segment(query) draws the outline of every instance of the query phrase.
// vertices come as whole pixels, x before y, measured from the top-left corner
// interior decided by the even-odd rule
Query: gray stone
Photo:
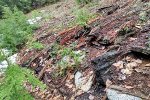
[[[146,55],[150,55],[150,49],[143,46],[132,46],[131,49],[131,51],[141,53]]]
[[[36,23],[42,19],[42,17],[40,16],[38,17],[36,17],[32,19],[28,19],[27,22],[31,25]]]
[[[87,92],[89,91],[92,85],[94,76],[93,75],[93,71],[90,71],[89,73],[85,75],[84,71],[83,73],[79,72],[78,71],[75,75],[75,85],[77,89],[81,89],[82,91]]]
[[[114,51],[111,51],[107,52],[100,56],[91,61],[95,66],[94,68],[97,70],[101,70],[109,68],[116,60],[117,58],[121,53],[122,52]]]
[[[130,95],[126,94],[123,94],[118,91],[111,89],[107,89],[106,91],[108,99],[111,100],[143,100],[141,98]]]
[[[2,70],[5,69],[9,66],[8,65],[7,61],[4,61],[0,62],[0,72],[4,71]],[[8,56],[8,60],[11,61],[9,62],[13,64],[16,63],[17,58],[17,54],[15,54],[9,57]]]

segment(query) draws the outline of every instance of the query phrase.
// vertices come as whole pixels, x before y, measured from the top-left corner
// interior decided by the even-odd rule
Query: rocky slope
[[[45,49],[41,50],[30,50],[25,48],[19,52],[20,59],[18,63],[23,66],[32,68],[40,79],[48,86],[47,92],[49,93],[38,90],[33,92],[29,89],[36,98],[42,100],[52,99],[57,100],[104,100],[108,99],[113,100],[122,100],[123,97],[126,100],[134,100],[149,99],[150,87],[150,58],[149,60],[150,53],[149,48],[150,18],[150,5],[148,0],[117,0],[113,3],[105,4],[104,1],[101,1],[101,7],[96,5],[94,10],[96,14],[100,14],[97,18],[90,20],[86,26],[81,26],[77,25],[71,28],[66,29],[62,31],[51,31],[51,27],[48,25],[51,21],[43,25],[37,32],[35,38],[46,45]],[[76,55],[81,54],[77,59],[81,59],[80,64],[77,65],[77,67],[67,67],[63,76],[55,75],[58,71],[63,70],[62,65],[59,65],[62,67],[57,67],[59,61],[63,61],[67,63],[67,66],[74,65],[75,60],[68,53],[64,56],[61,55],[61,50],[65,48],[71,48],[72,52]],[[62,47],[57,47],[56,43]],[[55,56],[50,55],[54,54]]]

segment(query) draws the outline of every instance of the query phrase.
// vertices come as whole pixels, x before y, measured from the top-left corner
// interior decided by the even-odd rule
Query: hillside
[[[22,46],[17,52],[18,55],[17,62],[18,65],[32,70],[39,80],[46,84],[46,89],[43,90],[39,87],[33,88],[33,86],[27,82],[25,82],[24,86],[27,91],[37,100],[149,100],[150,98],[150,36],[150,0],[99,0],[101,1],[94,0],[86,5],[82,4],[80,5],[75,2],[75,0],[62,0],[54,4],[47,5],[44,7],[39,8],[32,11],[26,15],[30,24],[37,24],[38,28],[34,32],[32,39],[40,44],[33,45],[36,47],[35,48],[31,48],[27,45]],[[29,40],[26,44],[30,44]]]

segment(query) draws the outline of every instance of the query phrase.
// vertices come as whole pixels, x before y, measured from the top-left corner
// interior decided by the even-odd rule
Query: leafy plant
[[[124,28],[120,30],[119,31],[118,33],[120,33],[117,35],[122,36],[126,35],[134,30],[131,29],[133,28],[126,27]]]
[[[20,67],[17,65],[10,65],[6,70],[5,75],[3,76],[5,76],[1,84],[0,85],[0,100],[34,100],[32,96],[24,89],[23,84],[26,80],[27,81],[33,85],[34,86],[38,86],[42,89],[46,88],[44,87],[46,86],[42,84],[38,79],[33,76],[33,74],[29,69],[25,69]]]
[[[4,60],[5,58],[5,54],[4,56],[3,52],[0,51],[0,62]]]
[[[85,53],[82,51],[76,51],[71,48],[67,48],[59,45],[58,44],[54,44],[54,46],[52,46],[52,49],[50,53],[50,56],[55,59],[56,58],[58,57],[56,56],[60,56],[60,59],[56,61],[55,67],[56,65],[58,70],[56,73],[58,75],[62,76],[66,74],[67,70],[73,70],[73,69],[78,67],[81,63],[83,60],[85,56]]]
[[[75,15],[76,19],[76,23],[83,26],[84,25],[86,25],[88,20],[89,20],[90,16],[87,10],[83,9],[80,9],[79,11],[78,9]]]
[[[92,14],[91,15],[89,11],[84,8],[80,9],[78,9],[75,13],[75,19],[76,17],[75,22],[77,24],[83,26],[87,25],[88,20],[95,17],[96,16]]]
[[[146,11],[142,11],[141,13],[140,11],[139,18],[141,22],[145,22],[148,18],[147,16],[147,12]]]
[[[20,11],[16,8],[15,7],[13,12],[8,8],[4,8],[4,15],[2,20],[0,20],[0,47],[5,48],[9,49],[7,50],[12,50],[14,52],[18,50],[18,48],[19,48],[27,41],[29,37],[31,37],[33,30],[35,27],[36,26],[32,26],[27,23],[26,17],[23,13],[23,12]]]
[[[40,50],[44,48],[44,45],[42,43],[34,41],[32,41],[32,42],[28,44],[28,47],[32,49],[35,49]]]

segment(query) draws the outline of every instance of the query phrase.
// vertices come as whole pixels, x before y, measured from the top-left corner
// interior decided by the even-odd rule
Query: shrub
[[[88,20],[90,19],[92,15],[85,9],[80,9],[76,11],[75,14],[76,20],[75,21],[77,24],[82,26],[87,25]]]
[[[4,79],[3,79],[1,84],[0,85],[0,100],[34,100],[32,96],[27,92],[23,86],[24,82],[28,81],[28,82],[32,84],[33,87],[38,86],[42,89],[44,89],[46,86],[39,81],[36,77],[31,74],[33,74],[29,69],[25,69],[20,67],[16,65],[10,65],[6,70],[4,77]]]
[[[7,50],[12,50],[13,52],[18,50],[18,48],[20,48],[28,39],[32,34],[34,27],[28,24],[27,21],[26,17],[23,13],[23,12],[20,11],[16,8],[14,8],[14,11],[12,11],[8,8],[5,8],[4,10],[4,14],[3,18],[0,22],[0,47],[5,48],[9,49]]]

